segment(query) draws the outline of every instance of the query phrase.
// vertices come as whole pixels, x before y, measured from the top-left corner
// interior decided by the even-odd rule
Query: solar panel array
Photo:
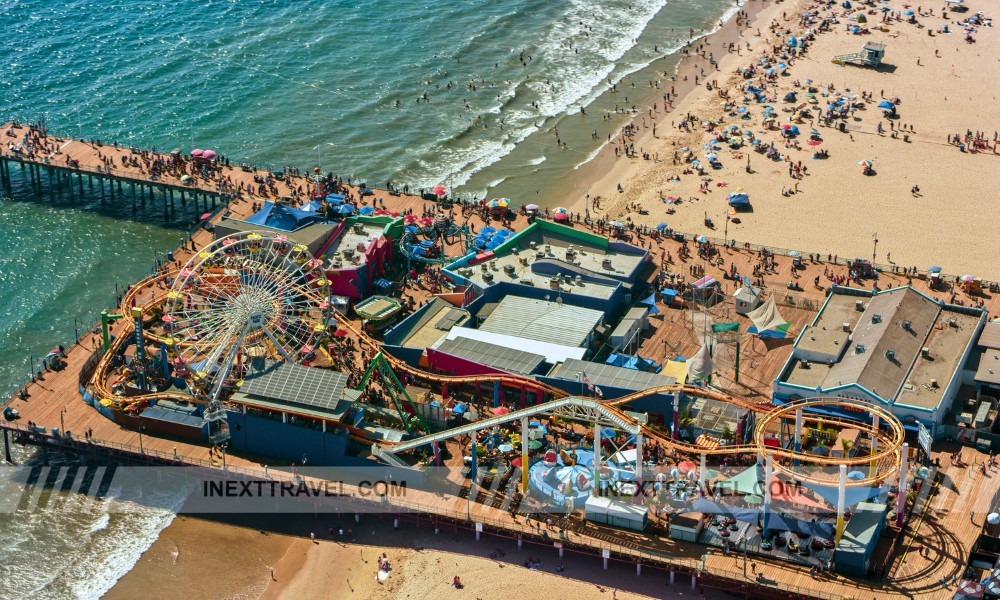
[[[589,381],[598,386],[602,385],[635,391],[639,391],[654,387],[671,384],[677,382],[675,378],[663,375],[610,365],[574,359],[567,359],[559,368],[555,375],[564,380],[578,379],[578,373],[583,372]],[[589,395],[589,389],[585,392]]]
[[[302,405],[332,411],[336,408],[348,378],[346,374],[330,370],[306,367],[285,362],[268,363],[264,370],[247,376],[239,391],[245,394],[267,400]]]
[[[448,312],[439,319],[435,326],[438,330],[448,331],[468,315],[466,312],[457,308],[450,308]]]
[[[443,352],[478,363],[518,374],[531,374],[545,360],[543,356],[520,350],[467,338],[457,338],[450,340],[446,340],[438,347],[439,351]]]

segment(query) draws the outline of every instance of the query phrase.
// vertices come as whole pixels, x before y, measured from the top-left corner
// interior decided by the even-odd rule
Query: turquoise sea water
[[[702,34],[735,8],[732,0],[402,0],[135,2],[116,0],[10,0],[0,3],[0,120],[46,118],[51,132],[163,149],[213,148],[234,161],[276,166],[322,167],[344,176],[365,177],[380,187],[387,179],[417,187],[444,183],[461,191],[542,203],[566,173],[585,161],[626,118],[613,112],[616,106],[645,105],[660,93],[652,83],[673,70],[690,29]],[[150,270],[154,254],[162,254],[184,237],[191,214],[167,225],[156,208],[143,211],[63,194],[55,199],[30,187],[26,178],[0,193],[0,391],[10,392],[29,375],[30,361],[94,323],[100,310],[114,299],[116,285],[136,280]],[[60,575],[44,567],[51,555],[23,552],[0,559],[0,582],[15,582],[11,597],[96,597],[130,566],[167,520],[154,513],[140,519],[109,519],[98,509],[81,509],[53,533],[66,553],[99,557],[107,568],[83,568]],[[0,549],[47,541],[51,533],[34,519],[0,519]],[[136,543],[115,545],[98,542],[116,536]],[[628,78],[613,95],[608,82]],[[556,148],[556,131],[568,149]]]

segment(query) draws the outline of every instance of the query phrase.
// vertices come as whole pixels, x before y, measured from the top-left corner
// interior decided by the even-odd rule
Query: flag
[[[603,398],[603,394],[602,390],[598,387],[594,387],[594,390],[598,398]]]
[[[595,390],[595,386],[592,383],[587,377],[586,374],[583,374],[583,381],[586,385],[588,390],[592,392]]]

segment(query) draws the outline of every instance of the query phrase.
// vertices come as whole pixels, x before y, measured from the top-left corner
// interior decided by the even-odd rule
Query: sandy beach
[[[923,269],[935,263],[950,273],[970,273],[992,279],[1000,277],[1000,266],[981,257],[998,252],[994,233],[1000,221],[989,206],[990,192],[1000,181],[994,152],[997,102],[995,83],[1000,67],[997,58],[1000,42],[993,27],[976,27],[969,44],[958,22],[991,7],[982,0],[967,1],[968,11],[942,13],[943,6],[908,8],[925,13],[881,23],[885,13],[865,5],[868,34],[857,35],[847,32],[858,10],[801,1],[766,4],[756,21],[738,27],[739,53],[726,51],[735,25],[702,42],[701,55],[714,54],[718,71],[694,51],[677,78],[699,76],[699,86],[691,93],[676,99],[670,112],[660,114],[655,138],[649,121],[643,129],[641,111],[636,119],[637,135],[618,139],[579,174],[584,181],[574,187],[600,198],[600,210],[591,205],[592,217],[651,225],[666,221],[675,230],[722,238],[728,207],[725,195],[740,188],[749,195],[753,210],[739,213],[740,224],[728,223],[728,238],[809,252],[871,258],[874,250],[878,262]],[[770,129],[764,126],[762,104],[745,97],[741,84],[760,81],[763,69],[747,80],[735,70],[758,64],[763,55],[785,52],[787,38],[817,27],[816,22],[802,23],[805,11],[838,20],[811,41],[804,55],[775,59],[790,65],[785,74],[767,82],[767,103],[776,110],[777,121]],[[686,146],[703,161],[712,132],[732,126],[748,130],[782,154],[773,161],[744,147],[732,150],[722,143],[716,153],[723,167],[700,174],[682,172],[691,164],[673,162],[674,152]],[[866,92],[871,96],[846,121],[846,132],[819,124],[817,109],[841,95],[852,97]],[[790,121],[789,109],[804,104],[808,78],[817,89],[816,104],[806,104],[814,117],[798,122],[800,149],[787,148],[778,127]],[[887,45],[882,69],[834,65],[833,56],[857,52],[867,40]],[[948,142],[948,135],[982,131],[990,149],[973,155]],[[878,102],[898,99],[897,119],[885,119]],[[789,176],[788,167],[801,161],[809,172],[797,180]],[[624,143],[633,144],[638,157],[614,157]],[[564,203],[582,211],[588,202],[575,193]],[[871,161],[876,175],[864,176],[858,162]],[[693,116],[690,132],[677,129],[685,114]],[[812,129],[819,131],[820,146],[806,145]],[[665,197],[681,198],[669,215]],[[714,233],[704,227],[705,214],[717,224]],[[797,91],[797,102],[783,103],[786,92]],[[824,161],[811,158],[821,148],[830,154]],[[751,118],[743,119],[735,109],[745,106]],[[708,91],[705,81],[717,81],[718,87]],[[894,136],[889,123],[904,131]],[[946,23],[952,33],[940,32]]]
[[[410,599],[446,596],[488,599],[502,597],[529,597],[544,589],[547,598],[573,600],[584,596],[634,600],[650,598],[698,598],[687,579],[679,577],[671,587],[666,573],[647,567],[638,578],[632,565],[612,561],[607,572],[601,568],[600,557],[569,552],[560,560],[556,550],[527,544],[519,551],[514,541],[485,535],[478,543],[471,533],[444,526],[436,536],[432,527],[403,521],[395,531],[390,518],[366,517],[361,525],[335,515],[254,517],[225,523],[181,516],[172,523],[127,575],[105,596],[109,599],[144,597],[150,599],[184,596],[233,599],[322,598]],[[384,555],[392,566],[385,582],[375,580],[379,558]],[[526,568],[523,563],[531,558],[541,562],[536,569]],[[450,585],[457,574],[462,579],[462,590]],[[704,596],[709,599],[726,597],[707,589]],[[352,542],[347,533],[352,525],[355,538]],[[565,571],[555,573],[560,562]]]

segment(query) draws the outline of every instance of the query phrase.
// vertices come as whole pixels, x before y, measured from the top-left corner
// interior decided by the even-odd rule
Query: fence
[[[681,232],[674,230],[667,230],[669,234],[679,241],[689,240],[693,241],[703,235],[712,243],[719,246],[725,246],[728,240],[729,245],[738,250],[746,250],[757,252],[763,250],[776,255],[795,257],[807,257],[811,254],[818,255],[820,262],[832,263],[832,261],[823,261],[824,257],[830,255],[816,252],[807,252],[779,247],[740,241],[733,238],[727,240],[709,235]],[[872,261],[868,261],[877,271],[892,273],[895,269],[898,273],[903,268],[898,265],[880,263]],[[919,269],[911,270],[912,277],[919,279],[924,279],[930,276],[930,271]],[[838,256],[835,264],[845,266],[852,260],[869,260],[858,257],[853,259]],[[957,281],[958,275],[941,272],[940,276],[943,281]],[[999,283],[983,279],[982,284],[986,288]]]

